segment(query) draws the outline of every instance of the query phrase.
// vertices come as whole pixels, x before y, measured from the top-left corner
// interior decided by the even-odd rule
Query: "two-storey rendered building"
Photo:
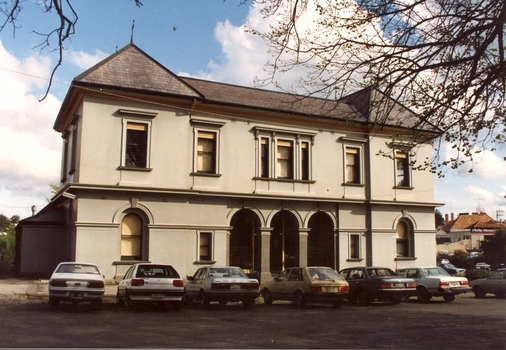
[[[393,105],[391,118],[377,128],[370,102],[382,95],[372,90],[363,90],[341,101],[332,101],[176,76],[134,45],[130,44],[74,79],[53,127],[62,135],[63,144],[60,191],[43,210],[18,224],[17,264],[20,275],[49,274],[59,261],[85,261],[99,264],[108,279],[121,277],[130,264],[139,261],[170,263],[182,274],[192,274],[199,266],[212,263],[237,265],[246,270],[259,272],[263,282],[286,267],[317,265],[338,269],[359,265],[381,265],[393,268],[434,264],[435,250],[434,207],[442,205],[434,202],[432,173],[410,169],[411,160],[430,158],[433,152],[430,140],[440,135],[439,129],[427,126],[419,127],[415,116],[401,106]],[[413,130],[423,133],[428,141],[413,152],[409,150]],[[401,141],[392,142],[392,133]],[[379,156],[381,150],[392,157]]]

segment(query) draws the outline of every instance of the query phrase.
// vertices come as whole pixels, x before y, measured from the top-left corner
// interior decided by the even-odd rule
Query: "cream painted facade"
[[[395,159],[377,155],[379,151],[394,153],[388,133],[370,132],[360,124],[351,126],[338,118],[318,118],[281,110],[212,101],[199,88],[199,81],[180,79],[165,71],[166,79],[173,79],[183,87],[190,85],[190,92],[157,94],[156,89],[128,89],[123,81],[112,87],[107,74],[118,60],[129,54],[151,60],[132,44],[76,79],[63,105],[55,125],[63,140],[61,190],[38,216],[21,222],[18,267],[20,274],[40,274],[49,272],[58,260],[86,261],[99,264],[108,279],[120,278],[132,262],[138,260],[172,264],[183,276],[192,275],[201,264],[238,264],[246,270],[259,272],[263,282],[287,266],[323,264],[339,269],[359,265],[378,265],[394,268],[434,264],[435,246],[434,207],[433,174],[409,169],[409,186],[396,186],[397,171]],[[146,166],[138,167],[126,166],[128,130],[133,125],[140,125],[147,136]],[[122,245],[128,245],[123,223],[127,214],[134,214],[142,223],[139,259],[129,260],[122,256]],[[214,173],[200,173],[199,137],[207,132],[214,135]],[[356,183],[347,183],[347,151],[351,149],[357,156],[359,177]],[[38,233],[46,220],[59,224],[50,239],[56,242],[41,250],[34,247],[48,238]],[[283,169],[280,158],[281,146],[289,144],[291,173],[287,178],[278,178]],[[410,160],[431,158],[432,144],[425,143]],[[408,230],[406,240],[399,243],[397,235],[399,222],[403,222]],[[106,83],[85,81],[96,71],[105,74]],[[40,257],[40,265],[34,266],[27,257]],[[343,113],[357,113],[347,104],[343,104]],[[52,252],[52,260],[43,259],[48,250]],[[48,218],[56,212],[61,213],[57,220]],[[234,87],[238,92],[248,88]],[[211,249],[202,256],[202,249]]]

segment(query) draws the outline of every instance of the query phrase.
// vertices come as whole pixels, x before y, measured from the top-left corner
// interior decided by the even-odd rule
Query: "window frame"
[[[363,178],[362,174],[363,164],[362,147],[358,146],[354,146],[345,144],[344,147],[344,183],[347,185],[363,185]],[[350,154],[354,155],[354,161],[357,164],[353,164],[351,168],[354,169],[353,174],[353,179],[348,179],[349,170],[350,168],[348,160],[348,155]]]
[[[198,261],[213,261],[214,253],[214,235],[212,231],[199,231],[198,234],[197,238],[198,242],[197,247],[198,245],[198,251],[197,255],[198,257]],[[207,258],[203,257],[202,253],[202,249],[204,246],[202,242],[206,236],[208,253]]]
[[[349,256],[348,260],[353,261],[357,261],[362,260],[361,251],[361,234],[357,233],[351,233],[348,235],[349,239]],[[357,256],[354,256],[355,250]],[[356,240],[356,242],[352,241]]]
[[[151,137],[152,121],[148,121],[140,119],[132,118],[122,118],[122,139],[121,162],[120,169],[139,170],[150,170],[151,154]],[[129,129],[129,124],[134,125],[142,125],[147,129],[145,130],[146,136],[146,145],[145,166],[136,166],[127,164],[128,140],[128,130],[135,130],[133,129]]]
[[[196,176],[204,176],[217,177],[221,176],[220,170],[221,138],[221,127],[225,125],[225,122],[203,119],[192,117],[190,123],[193,128],[193,168],[191,175]],[[206,172],[198,170],[199,156],[198,157],[199,137],[199,132],[206,133],[212,133],[215,135],[214,148],[214,172]]]
[[[414,245],[414,231],[412,225],[406,220],[401,219],[397,223],[395,227],[395,233],[396,255],[396,259],[411,259],[415,258]],[[399,225],[404,225],[406,232],[406,237],[399,237],[399,228],[398,230]],[[401,244],[405,252],[400,254],[399,248]]]
[[[255,179],[279,181],[314,182],[312,179],[312,151],[316,134],[266,128],[261,128],[255,127],[255,134],[257,153],[257,163]],[[289,157],[287,157],[287,165],[288,171],[287,176],[281,176],[280,167],[279,147],[285,147],[289,148]]]
[[[412,188],[412,178],[410,162],[410,155],[408,151],[397,148],[394,148],[393,153],[394,151],[394,157],[395,183],[395,188]],[[402,179],[403,180],[399,181],[399,164],[403,165],[402,166]],[[406,156],[400,157],[399,155],[401,154]]]

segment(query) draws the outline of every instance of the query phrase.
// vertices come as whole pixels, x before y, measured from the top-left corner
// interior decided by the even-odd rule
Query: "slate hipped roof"
[[[109,87],[116,90],[120,89],[135,93],[150,93],[175,98],[191,99],[209,104],[252,109],[338,120],[346,122],[368,123],[369,115],[360,112],[368,111],[364,106],[369,102],[364,100],[371,97],[370,89],[364,89],[362,93],[350,95],[348,99],[343,99],[338,101],[233,85],[185,77],[179,77],[164,67],[136,46],[131,43],[84,72],[75,78],[64,102],[63,107],[70,100],[74,90],[84,88],[97,90],[101,87]],[[405,119],[404,128],[416,128],[417,119],[414,113],[402,113],[401,118]],[[64,119],[68,118],[62,108],[55,123],[54,129],[62,132],[65,123]],[[432,125],[423,127],[424,131],[439,135],[439,130]],[[391,120],[385,124],[396,127],[400,126],[398,120]]]
[[[460,214],[457,218],[446,223],[442,228],[442,230],[448,233],[458,231],[466,231],[476,229],[506,229],[506,224],[499,223],[485,213],[475,213],[469,214]]]

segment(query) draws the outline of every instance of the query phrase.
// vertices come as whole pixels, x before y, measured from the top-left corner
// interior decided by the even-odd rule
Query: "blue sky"
[[[57,58],[52,46],[41,51],[33,48],[43,40],[32,31],[46,32],[57,17],[43,14],[36,0],[27,0],[24,5],[14,37],[12,29],[8,25],[0,34],[0,160],[0,212],[8,217],[19,215],[23,218],[30,216],[32,204],[39,211],[51,196],[50,184],[58,184],[61,152],[61,137],[51,128],[72,79],[85,70],[130,42],[132,31],[132,21],[135,20],[133,40],[136,45],[174,73],[245,86],[254,86],[254,78],[264,76],[265,63],[270,57],[261,39],[245,32],[243,24],[247,21],[257,29],[266,30],[270,22],[261,18],[258,7],[239,5],[239,0],[210,0],[160,1],[144,0],[141,8],[136,7],[133,1],[118,0],[102,1],[97,0],[73,1],[79,18],[72,41],[67,43],[63,66],[57,71],[55,81],[48,97],[42,103],[37,100],[44,94],[50,71]],[[504,210],[506,219],[506,169],[506,147],[502,146],[496,153],[485,152],[471,174],[467,168],[449,171],[444,179],[435,178],[435,201],[447,204],[439,209],[442,213],[475,212],[479,206],[495,219],[497,210]],[[298,70],[280,76],[280,82],[288,88],[304,71]]]

